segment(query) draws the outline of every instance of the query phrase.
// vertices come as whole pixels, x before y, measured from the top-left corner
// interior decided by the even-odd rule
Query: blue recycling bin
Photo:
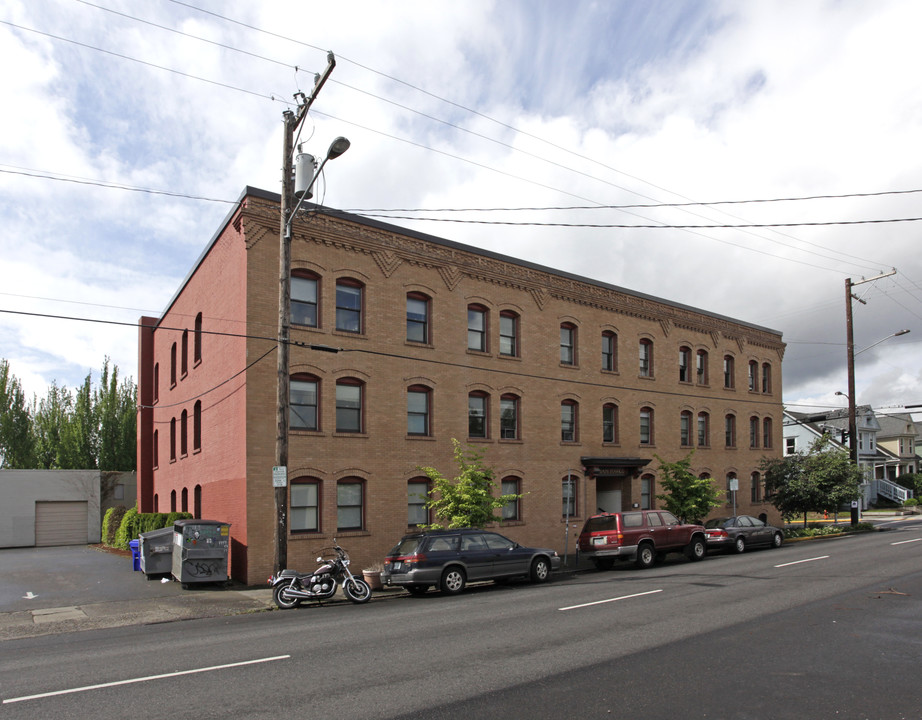
[[[134,539],[129,542],[130,549],[132,554],[133,568],[134,571],[141,571],[140,562],[140,558],[139,539]]]

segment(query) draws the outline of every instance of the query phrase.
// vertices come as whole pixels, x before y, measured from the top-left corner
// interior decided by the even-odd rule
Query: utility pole
[[[293,194],[293,148],[295,134],[310,107],[335,66],[335,56],[328,52],[328,65],[323,74],[315,77],[314,89],[306,99],[302,92],[295,95],[300,101],[296,112],[289,110],[283,112],[283,165],[280,222],[279,281],[279,308],[277,362],[277,429],[275,466],[273,472],[276,514],[274,568],[277,573],[287,567],[288,504],[288,481],[287,474],[289,447],[290,361],[290,283],[291,249],[290,217]]]
[[[858,465],[858,453],[856,403],[855,358],[853,330],[852,302],[853,298],[863,304],[867,302],[852,294],[852,287],[870,282],[897,274],[894,268],[889,272],[855,282],[850,278],[845,279],[845,290],[847,333],[848,412],[849,440],[849,452],[851,464]]]

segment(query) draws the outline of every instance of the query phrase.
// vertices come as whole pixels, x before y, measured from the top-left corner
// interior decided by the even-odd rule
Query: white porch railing
[[[912,492],[905,488],[889,481],[880,479],[872,481],[872,491],[878,495],[897,503],[901,504],[907,499],[912,496]]]

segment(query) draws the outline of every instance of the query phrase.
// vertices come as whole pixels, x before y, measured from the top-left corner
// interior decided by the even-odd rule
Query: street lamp
[[[314,157],[308,154],[299,154],[296,166],[295,185],[294,194],[300,198],[286,221],[286,239],[291,240],[291,226],[304,200],[312,197],[312,188],[322,172],[325,165],[328,161],[338,158],[350,148],[351,144],[347,138],[339,136],[331,144],[324,159],[305,187],[302,176],[303,168],[314,169]]]

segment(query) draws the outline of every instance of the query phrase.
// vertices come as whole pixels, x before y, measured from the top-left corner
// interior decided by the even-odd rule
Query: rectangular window
[[[724,372],[724,388],[731,389],[735,387],[734,378],[734,361],[732,356],[725,356],[723,368]]]
[[[518,324],[516,316],[509,314],[502,314],[500,317],[500,354],[506,356],[514,357],[518,356],[517,337]]]
[[[502,397],[500,403],[501,439],[518,439],[518,403],[517,398],[511,397]]]
[[[291,276],[291,320],[293,324],[311,327],[318,327],[318,280]]]
[[[652,412],[648,410],[642,410],[640,414],[640,443],[646,445],[652,444]]]
[[[468,349],[482,352],[486,352],[487,348],[486,339],[486,312],[482,310],[474,308],[468,308]]]
[[[407,433],[411,435],[429,435],[429,393],[424,391],[408,391],[407,398]]]
[[[653,344],[648,340],[642,340],[639,344],[639,373],[641,377],[653,377]]]
[[[316,532],[320,530],[319,521],[320,517],[319,508],[319,484],[315,482],[304,483],[292,482],[290,492],[290,508],[291,528],[292,532]]]
[[[469,429],[468,436],[472,438],[487,438],[487,397],[480,395],[469,395]]]
[[[788,455],[794,454],[796,450],[796,438],[791,437],[785,439],[785,454]]]
[[[429,304],[425,299],[412,297],[407,297],[407,342],[429,343],[428,322],[428,314]]]
[[[680,414],[680,446],[691,446],[691,415],[687,411]]]
[[[653,482],[652,478],[646,477],[641,478],[641,509],[651,509],[652,488]]]
[[[359,482],[340,482],[337,487],[337,530],[352,530],[363,529],[363,484]]]
[[[408,482],[408,526],[417,526],[429,524],[429,511],[426,505],[428,499],[428,493],[429,487],[428,482]]]
[[[697,422],[697,443],[699,447],[705,447],[709,446],[708,417],[706,414],[702,413],[698,415]]]
[[[736,447],[736,418],[732,415],[725,416],[725,443],[726,447],[731,448]]]
[[[350,385],[338,383],[336,387],[336,432],[346,432],[357,433],[362,432],[362,385]]]
[[[291,429],[308,430],[318,430],[318,414],[317,410],[318,398],[318,385],[317,381],[299,380],[292,379],[290,383],[290,410],[289,421]]]
[[[362,288],[356,285],[337,283],[336,288],[336,330],[355,333],[362,333]]]
[[[690,371],[690,349],[682,347],[679,351],[679,382],[687,383],[691,382]]]

